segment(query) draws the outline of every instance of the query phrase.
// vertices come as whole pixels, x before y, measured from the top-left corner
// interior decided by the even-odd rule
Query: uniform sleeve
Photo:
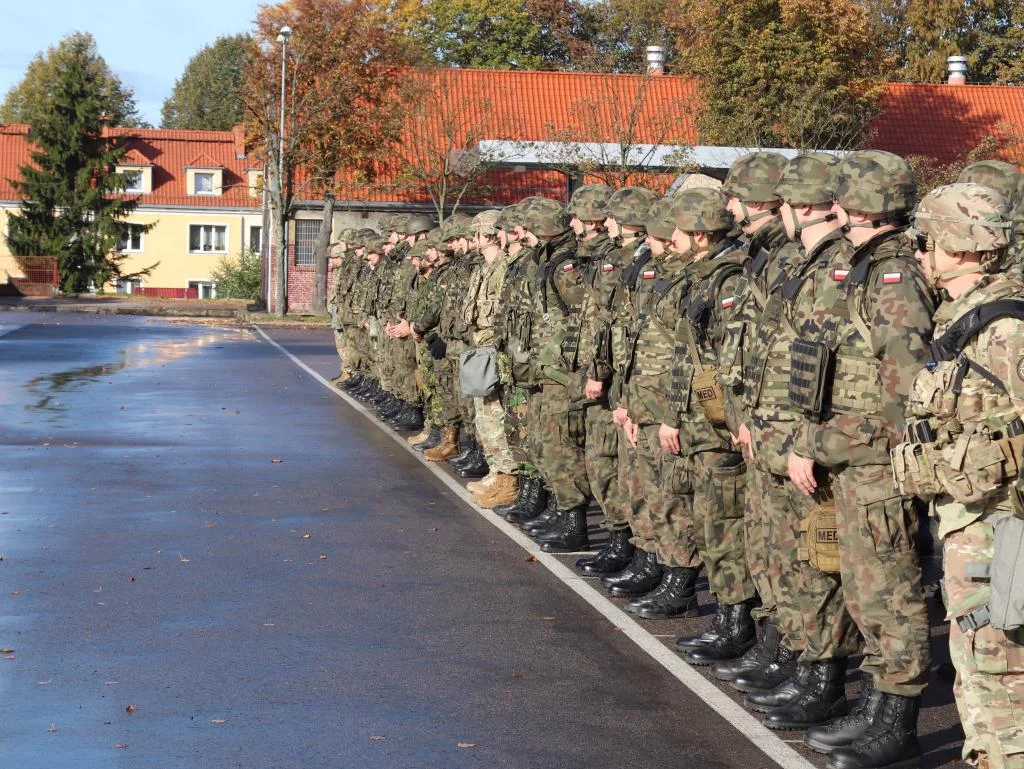
[[[1002,381],[1007,390],[1013,406],[1020,415],[1024,416],[1024,322],[1010,318],[1004,318],[992,324],[988,330],[987,359],[986,365],[993,374]]]

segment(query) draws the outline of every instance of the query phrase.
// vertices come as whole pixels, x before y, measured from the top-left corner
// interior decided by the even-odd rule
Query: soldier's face
[[[375,267],[379,263],[381,256],[378,252],[373,252],[367,255],[367,259],[370,266]]]
[[[645,241],[650,248],[653,256],[662,256],[666,250],[666,242],[651,235],[648,235]]]
[[[570,221],[570,227],[577,236],[578,237],[582,237],[586,231],[585,223],[577,217],[573,216]]]

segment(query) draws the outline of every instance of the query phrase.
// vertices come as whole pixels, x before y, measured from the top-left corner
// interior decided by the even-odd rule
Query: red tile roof
[[[153,165],[150,159],[137,149],[133,147],[126,152],[120,160],[119,165],[134,166],[149,166]]]

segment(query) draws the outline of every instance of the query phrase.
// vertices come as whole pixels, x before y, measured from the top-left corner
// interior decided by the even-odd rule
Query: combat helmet
[[[994,189],[975,183],[961,182],[939,187],[928,193],[922,200],[915,213],[914,222],[916,230],[926,234],[940,247],[947,252],[969,252],[973,253],[998,252],[1013,243],[1013,224],[1010,218],[1010,206],[1004,197]]]
[[[556,201],[549,198],[539,197],[532,197],[522,209],[522,226],[534,235],[540,237],[553,237],[559,235],[568,230],[571,217],[568,211]]]
[[[510,233],[514,230],[517,223],[517,204],[504,206],[500,211],[494,225],[496,229]]]
[[[836,180],[835,173],[840,161],[835,155],[822,152],[809,152],[796,155],[788,162],[776,187],[776,194],[784,201],[794,206],[830,204],[834,198]]]
[[[493,236],[497,234],[498,227],[497,223],[503,212],[496,209],[491,209],[478,213],[471,221],[470,226],[474,234],[488,235]]]
[[[644,222],[644,226],[648,234],[660,240],[670,241],[676,228],[674,206],[677,199],[670,197],[657,200],[650,208]]]
[[[778,153],[758,151],[740,157],[732,164],[721,189],[728,197],[734,197],[743,202],[762,203],[770,203],[780,201],[775,189],[787,163],[786,158]]]
[[[429,215],[422,213],[409,215],[404,225],[404,230],[399,230],[399,232],[403,232],[408,235],[416,235],[427,232],[433,228],[434,224],[432,219]]]
[[[636,227],[643,227],[652,206],[659,198],[655,193],[643,187],[624,187],[613,192],[605,205],[605,216],[613,218],[621,225]]]
[[[841,161],[835,173],[836,179],[835,201],[845,210],[884,216],[869,226],[901,221],[913,208],[916,200],[916,182],[913,170],[905,159],[895,154],[879,150],[862,150],[850,154]]]
[[[998,191],[1010,206],[1012,210],[1018,202],[1021,186],[1021,182],[1024,176],[1016,166],[1008,162],[997,160],[984,160],[970,164],[963,169],[956,182],[965,183],[969,182],[982,185]]]
[[[671,197],[671,215],[675,229],[688,233],[715,232],[732,229],[734,221],[728,210],[729,197],[721,191],[713,188],[690,188]]]
[[[470,218],[462,213],[456,213],[449,216],[443,220],[440,226],[442,237],[445,241],[450,242],[457,240],[463,236],[463,224]]]
[[[608,200],[614,191],[606,185],[590,184],[581,186],[574,192],[567,208],[570,214],[582,221],[593,221],[598,220],[602,221],[606,218],[605,209]]]

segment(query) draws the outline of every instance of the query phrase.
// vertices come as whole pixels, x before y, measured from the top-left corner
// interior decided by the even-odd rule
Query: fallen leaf
[[[435,527],[433,528],[428,529],[429,532],[434,533],[438,532],[439,530],[439,528]]]
[[[523,560],[526,562],[537,562],[538,560],[536,556],[534,555],[530,555]]]
[[[50,684],[52,681],[52,679],[45,681],[39,681],[35,683],[40,686],[44,686]]]
[[[383,736],[375,735],[369,737],[370,741],[382,741],[386,738]]]
[[[272,459],[271,462],[276,464],[281,463],[285,460],[281,459]]]
[[[223,719],[212,719],[210,722],[211,724],[218,725],[224,724],[226,721]]]
[[[22,594],[22,591],[18,590],[14,590],[9,593],[13,596],[18,596]]]
[[[541,619],[547,621],[555,620],[557,618],[554,616],[542,616]]]
[[[3,656],[4,661],[5,660],[15,660],[16,656],[12,654],[13,655],[7,655]]]
[[[0,650],[0,654],[9,654],[14,653],[14,649],[7,648],[3,648],[1,649]]]
[[[47,731],[50,733],[54,733],[58,731],[54,723],[53,724],[52,722]]]
[[[116,743],[113,747],[117,749],[125,749],[128,747],[126,743]]]
[[[264,622],[263,627],[274,627],[274,623],[265,623]]]
[[[327,559],[327,555],[323,554],[322,553],[319,557],[320,560],[325,560]]]
[[[119,681],[115,680],[111,680],[106,682],[105,681],[105,685],[110,686],[119,684]]]
[[[514,674],[514,678],[521,679],[525,677],[525,673],[523,672],[515,672]]]
[[[302,538],[306,539],[310,539],[311,538],[311,534],[310,533],[306,533],[302,535]]]
[[[473,748],[477,746],[473,743],[463,742],[459,742],[456,744],[458,748]]]
[[[190,560],[186,558],[180,553],[179,554],[179,561],[183,563],[188,563],[191,561]]]

